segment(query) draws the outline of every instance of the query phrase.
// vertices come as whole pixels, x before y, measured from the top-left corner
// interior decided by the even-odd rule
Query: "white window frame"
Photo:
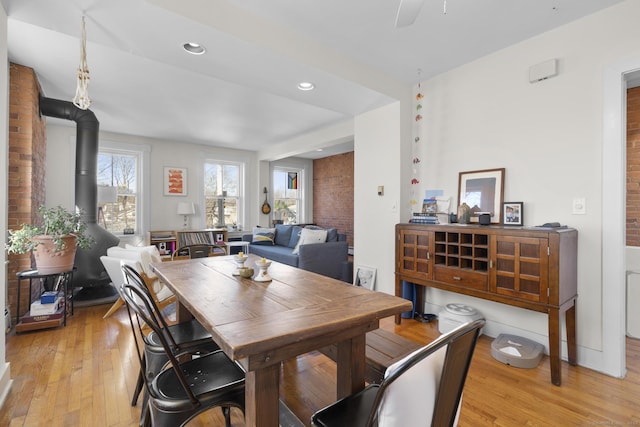
[[[105,140],[101,140],[99,144],[98,152],[102,153],[127,155],[136,157],[137,161],[136,183],[136,196],[137,194],[135,235],[125,235],[123,230],[109,230],[111,233],[120,237],[131,237],[144,238],[148,229],[150,211],[149,208],[150,202],[149,193],[150,177],[149,173],[150,155],[151,150],[149,145],[141,144],[132,144]]]
[[[274,165],[271,171],[271,177],[272,199],[271,197],[273,219],[281,219],[274,216],[276,215],[275,208],[276,199],[275,190],[275,172],[296,172],[298,175],[298,212],[296,212],[296,223],[301,224],[305,222],[306,203],[305,199],[306,193],[305,194],[306,182],[306,172],[305,168],[298,166]]]
[[[200,185],[202,186],[201,194],[202,198],[202,206],[206,207],[207,196],[205,192],[206,166],[213,164],[222,166],[225,165],[229,165],[238,167],[238,196],[228,196],[237,198],[237,216],[236,225],[240,226],[245,223],[245,207],[246,203],[245,196],[246,192],[245,185],[245,179],[246,163],[242,161],[227,160],[223,160],[212,158],[204,159],[202,166],[202,177]],[[202,223],[206,226],[207,218],[203,208],[202,217],[201,216]],[[227,227],[233,224],[225,224]]]

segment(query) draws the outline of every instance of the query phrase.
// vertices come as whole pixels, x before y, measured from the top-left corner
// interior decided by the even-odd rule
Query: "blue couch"
[[[253,234],[243,235],[243,240],[251,242],[249,246],[249,252],[267,259],[296,267],[348,282],[351,282],[351,274],[348,261],[348,245],[346,239],[346,235],[338,233],[336,229],[328,229],[326,241],[322,243],[306,244],[299,245],[297,255],[294,251],[302,233],[303,226],[278,224],[274,229],[255,229],[267,235],[273,230],[275,234],[272,241],[267,238],[259,241]],[[306,226],[310,228],[318,229],[318,227]]]

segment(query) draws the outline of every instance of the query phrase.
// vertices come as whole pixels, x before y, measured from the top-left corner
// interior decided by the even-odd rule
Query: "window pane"
[[[122,233],[126,230],[134,233],[137,226],[137,177],[138,155],[119,153],[115,151],[104,151],[99,153],[98,160],[97,183],[102,186],[116,187],[117,197],[115,202],[98,200],[98,224],[110,231]]]
[[[207,227],[218,227],[234,225],[238,225],[242,191],[241,184],[242,165],[238,164],[219,162],[205,163],[204,172],[205,212],[205,221]]]
[[[299,207],[302,206],[302,194],[300,189],[302,184],[302,171],[298,170],[278,169],[274,169],[273,174],[274,196],[274,211],[273,215],[274,220],[282,221],[285,224],[292,224],[300,222],[300,211]]]

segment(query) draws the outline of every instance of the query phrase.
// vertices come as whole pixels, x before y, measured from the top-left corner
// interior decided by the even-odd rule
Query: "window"
[[[244,166],[239,163],[215,161],[206,161],[204,167],[205,216],[207,228],[222,227],[233,225],[238,225],[242,218],[243,176]]]
[[[290,224],[301,223],[303,219],[301,214],[303,203],[302,197],[303,179],[303,170],[299,169],[285,168],[280,168],[276,167],[273,171],[274,207],[273,209],[275,221],[281,221],[285,224]]]
[[[113,233],[133,234],[140,229],[140,209],[139,204],[141,159],[142,153],[116,149],[100,149],[98,156],[97,180],[98,188],[98,224]]]

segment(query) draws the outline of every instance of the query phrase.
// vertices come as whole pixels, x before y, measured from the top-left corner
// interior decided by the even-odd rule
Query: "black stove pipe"
[[[93,236],[96,242],[90,249],[85,250],[78,248],[75,259],[75,265],[77,269],[73,277],[73,287],[85,287],[106,284],[110,281],[99,258],[106,253],[107,248],[118,245],[119,241],[118,237],[100,227],[97,223],[97,167],[99,132],[99,122],[92,111],[79,109],[72,102],[40,97],[40,110],[43,115],[63,119],[71,120],[76,122],[76,158],[75,181],[75,205],[82,211],[82,219],[87,225],[87,231],[89,235]]]

